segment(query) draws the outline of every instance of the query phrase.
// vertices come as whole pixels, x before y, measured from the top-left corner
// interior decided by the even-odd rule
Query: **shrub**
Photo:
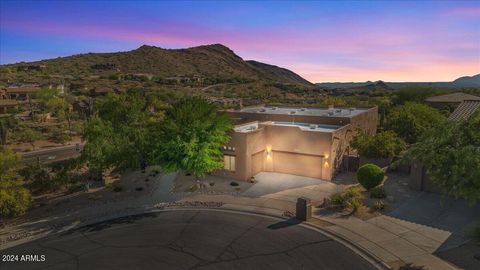
[[[369,190],[377,186],[383,181],[384,175],[384,171],[378,166],[374,164],[365,164],[359,168],[356,175],[359,182],[365,189]]]
[[[402,151],[406,149],[406,144],[395,132],[391,131],[385,131],[372,136],[364,133],[362,131],[358,131],[351,141],[351,146],[356,149],[361,156],[369,158],[392,158],[398,154]]]
[[[387,196],[384,188],[382,187],[375,187],[369,190],[370,198],[383,199]]]
[[[229,184],[233,187],[239,186],[239,183],[233,181]]]
[[[330,203],[334,206],[339,207],[344,210],[349,210],[353,213],[357,211],[363,204],[363,196],[361,191],[360,188],[356,187],[352,187],[348,188],[344,191],[340,193],[333,194],[330,199]]]
[[[373,206],[372,206],[375,211],[376,209],[376,211],[385,209],[386,205],[384,201],[382,200],[376,200],[375,202],[374,200]]]
[[[117,181],[114,182],[109,184],[108,183],[107,187],[112,189],[113,192],[119,192],[123,191],[123,186]]]
[[[1,184],[0,189],[0,217],[13,217],[25,213],[29,206],[30,206],[31,196],[28,190],[20,185],[15,183],[7,182]]]

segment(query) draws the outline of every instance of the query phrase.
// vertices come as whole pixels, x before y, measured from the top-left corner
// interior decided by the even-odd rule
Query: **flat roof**
[[[234,127],[234,131],[237,132],[245,133],[258,129],[259,126],[259,122],[252,122],[254,123],[250,123],[239,125]]]
[[[269,125],[286,126],[291,127],[295,127],[305,131],[320,132],[332,132],[336,130],[342,126],[337,125],[317,124],[298,122],[275,121],[271,122],[270,121],[262,122],[261,123],[257,121],[258,122],[253,122],[236,126],[235,125],[234,132],[247,133],[256,130],[260,127],[260,124]]]
[[[308,131],[325,132],[331,132],[336,130],[342,126],[335,125],[319,124],[315,124],[296,122],[288,122],[278,121],[274,121],[270,124],[281,126],[285,126],[298,127],[302,130]]]
[[[238,110],[234,110],[237,112],[255,113],[262,114],[271,114],[290,115],[313,116],[340,117],[351,117],[359,114],[368,110],[367,108],[313,108],[291,107],[285,107],[263,106],[258,106],[256,107],[248,107]]]

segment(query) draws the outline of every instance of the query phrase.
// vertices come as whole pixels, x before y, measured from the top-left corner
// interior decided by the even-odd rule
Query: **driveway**
[[[417,195],[404,201],[395,209],[386,215],[396,218],[427,226],[446,231],[451,233],[450,237],[441,245],[437,251],[441,251],[449,249],[465,243],[468,238],[467,235],[469,230],[475,226],[480,224],[480,203],[474,206],[470,205],[464,200],[456,200],[452,198],[442,198],[442,195],[432,193],[422,192]]]
[[[342,187],[333,183],[315,178],[280,173],[268,172],[261,172],[255,176],[255,180],[259,181],[240,195],[242,196],[251,197],[261,197],[291,201],[296,201],[298,197],[306,197],[316,201],[323,201],[323,198],[328,197],[342,190]]]
[[[282,269],[322,269],[363,270],[375,268],[361,256],[350,249],[330,238],[297,222],[257,215],[218,211],[198,210],[182,211],[178,210],[124,217],[88,226],[62,234],[31,242],[2,251],[1,254],[20,255],[45,255],[45,262],[2,262],[6,269],[116,269]]]

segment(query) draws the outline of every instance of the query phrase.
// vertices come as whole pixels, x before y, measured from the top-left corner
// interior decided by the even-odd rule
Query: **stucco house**
[[[215,175],[223,176],[239,180],[248,180],[261,171],[284,173],[330,180],[341,168],[345,155],[351,154],[350,141],[359,128],[370,134],[376,134],[378,118],[378,108],[337,108],[331,107],[327,108],[274,107],[266,106],[258,106],[226,111],[236,124],[231,134],[231,141],[223,147],[225,169],[214,172]]]

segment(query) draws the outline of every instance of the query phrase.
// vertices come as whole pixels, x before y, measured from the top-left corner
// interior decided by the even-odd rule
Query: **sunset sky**
[[[240,2],[188,1],[170,2],[110,1],[100,2],[78,1],[16,1],[0,0],[0,64],[37,60],[90,52],[109,52],[131,50],[145,44],[168,48],[190,47],[204,44],[221,43],[229,47],[245,60],[252,59],[288,68],[313,82],[385,80],[383,81],[449,81],[461,76],[480,73],[480,1],[397,1],[366,1],[276,2],[272,1],[260,2],[246,1]]]

